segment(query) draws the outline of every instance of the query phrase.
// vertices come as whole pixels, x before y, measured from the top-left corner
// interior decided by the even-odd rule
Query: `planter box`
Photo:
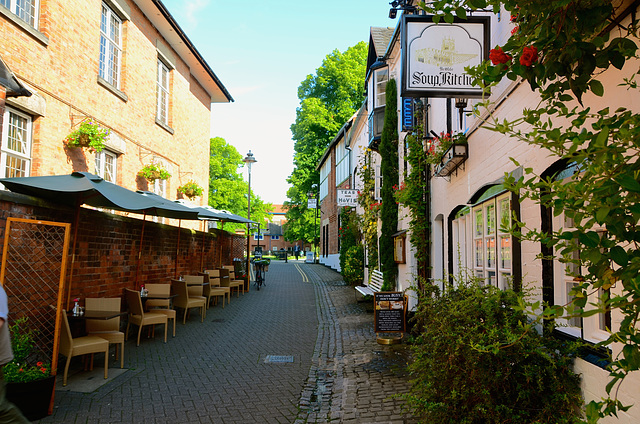
[[[16,405],[22,412],[25,417],[31,421],[39,420],[49,415],[49,409],[52,402],[52,398],[55,385],[55,376],[51,376],[44,379],[21,383],[6,383],[6,398]]]
[[[439,165],[435,167],[434,176],[439,177],[444,177],[448,176],[460,166],[468,157],[468,144],[453,144],[444,154]]]

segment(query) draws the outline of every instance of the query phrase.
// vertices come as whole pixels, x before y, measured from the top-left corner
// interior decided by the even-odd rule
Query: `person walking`
[[[14,424],[29,423],[30,421],[26,419],[18,408],[12,403],[6,399],[6,384],[2,372],[2,367],[13,359],[13,354],[11,345],[11,341],[8,323],[8,299],[4,288],[0,284],[0,424]]]

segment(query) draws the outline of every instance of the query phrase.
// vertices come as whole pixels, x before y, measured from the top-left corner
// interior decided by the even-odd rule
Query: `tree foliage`
[[[477,84],[487,88],[494,86],[504,78],[527,81],[532,90],[539,92],[541,101],[537,106],[523,111],[522,117],[511,121],[489,120],[487,127],[511,137],[545,149],[568,164],[575,164],[576,177],[561,181],[536,175],[533,169],[526,169],[527,177],[519,182],[507,177],[507,183],[523,198],[528,198],[574,221],[574,228],[560,229],[550,232],[527,228],[524,222],[514,224],[512,231],[516,236],[545,245],[562,262],[573,262],[582,273],[574,276],[579,283],[571,292],[572,301],[565,305],[547,305],[543,316],[548,319],[563,317],[586,317],[609,311],[621,315],[621,322],[610,329],[610,337],[600,345],[612,348],[614,355],[610,368],[610,381],[606,388],[609,398],[591,402],[587,407],[588,421],[595,424],[599,418],[629,409],[616,398],[619,386],[627,375],[640,369],[640,257],[638,223],[640,219],[640,114],[623,107],[594,111],[582,104],[586,95],[605,97],[603,78],[615,79],[611,85],[627,86],[630,96],[637,96],[637,61],[625,66],[630,59],[637,59],[637,24],[632,13],[626,20],[610,0],[521,1],[517,0],[454,0],[431,3],[424,8],[450,23],[455,15],[465,18],[467,9],[490,7],[496,12],[503,8],[510,12],[514,27],[511,38],[502,46],[496,46],[491,52],[491,61],[470,70]],[[492,112],[494,106],[486,102],[481,105]],[[609,98],[608,104],[620,103],[617,98]],[[603,292],[598,301],[592,301],[597,292]]]
[[[221,137],[210,138],[209,185],[209,196],[208,205],[216,209],[225,210],[247,218],[247,200],[248,184],[239,170],[243,165],[242,156],[235,147],[228,143]],[[254,194],[252,189],[251,200],[251,219],[257,222],[263,222],[268,216],[268,210],[272,205],[263,202],[261,198]],[[225,229],[246,228],[246,225],[238,224],[225,224]]]
[[[288,227],[286,235],[287,240],[304,240],[311,241],[313,237],[313,214],[305,212],[307,195],[312,189],[313,184],[319,184],[319,174],[316,168],[323,153],[344,123],[348,121],[364,101],[364,81],[366,66],[367,43],[361,42],[343,52],[335,50],[324,59],[321,67],[317,69],[315,75],[308,75],[297,90],[301,105],[297,108],[295,123],[291,124],[292,137],[295,142],[294,149],[294,169],[288,180],[293,187],[287,192],[289,208],[287,215]],[[292,222],[302,218],[303,222]]]
[[[398,204],[395,198],[395,188],[398,184],[399,176],[398,159],[398,135],[397,128],[398,124],[397,103],[397,91],[395,79],[390,79],[386,86],[386,104],[383,127],[379,149],[381,158],[381,172],[383,179],[381,190],[382,203],[380,216],[382,221],[380,240],[380,261],[384,279],[383,290],[396,290],[397,267],[394,254],[394,240],[393,235],[397,232],[398,216]]]

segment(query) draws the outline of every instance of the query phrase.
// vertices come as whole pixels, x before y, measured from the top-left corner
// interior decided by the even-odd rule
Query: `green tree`
[[[287,194],[289,196],[287,218],[289,224],[286,236],[287,240],[313,240],[313,213],[306,210],[307,193],[311,191],[313,184],[319,184],[319,174],[316,168],[323,153],[344,123],[348,121],[364,101],[364,80],[366,69],[367,43],[361,42],[343,52],[335,50],[324,59],[321,67],[317,69],[315,75],[308,75],[297,90],[300,104],[296,112],[296,121],[291,125],[292,137],[295,142],[294,149],[294,169],[288,180],[292,187]]]
[[[381,190],[382,203],[380,217],[382,222],[380,240],[380,261],[384,279],[383,290],[395,290],[396,286],[397,268],[394,255],[394,243],[393,234],[397,233],[398,213],[398,205],[396,201],[394,187],[397,187],[399,178],[398,157],[398,135],[397,128],[398,124],[396,107],[397,103],[397,91],[395,79],[390,79],[386,87],[386,105],[383,128],[379,149],[381,160],[381,172],[383,179]]]
[[[209,198],[208,205],[216,209],[225,210],[247,218],[247,200],[248,184],[244,179],[239,167],[243,167],[242,156],[235,147],[229,144],[221,137],[210,138],[209,191]],[[272,204],[264,203],[260,197],[251,192],[251,219],[257,222],[263,222],[268,216],[268,210]],[[238,228],[246,228],[246,225],[238,224],[225,224],[225,229],[232,231]]]

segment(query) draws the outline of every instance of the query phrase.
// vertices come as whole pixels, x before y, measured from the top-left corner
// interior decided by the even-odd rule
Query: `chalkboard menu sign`
[[[375,321],[375,332],[381,332],[385,333],[394,332],[405,332],[405,312],[406,308],[405,301],[405,295],[401,292],[376,292],[374,295]]]

